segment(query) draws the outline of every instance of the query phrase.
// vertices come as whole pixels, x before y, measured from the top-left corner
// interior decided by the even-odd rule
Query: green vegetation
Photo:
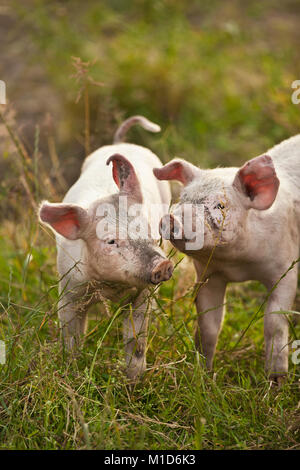
[[[148,369],[142,381],[132,389],[124,373],[121,317],[116,314],[118,305],[110,305],[110,313],[97,307],[93,309],[85,344],[76,361],[72,361],[62,350],[56,313],[58,296],[54,236],[38,225],[36,210],[42,198],[59,201],[65,189],[77,177],[86,151],[110,142],[115,128],[122,119],[133,114],[143,114],[163,127],[161,137],[137,129],[130,131],[130,140],[152,148],[165,162],[176,155],[203,166],[236,165],[262,152],[279,141],[299,132],[300,108],[291,102],[291,83],[300,77],[299,24],[300,6],[298,1],[238,1],[116,0],[69,2],[34,0],[25,3],[14,1],[7,4],[15,47],[25,40],[30,46],[25,60],[29,68],[43,70],[48,96],[59,103],[51,124],[44,125],[45,106],[31,134],[17,127],[20,98],[1,108],[1,160],[0,205],[2,217],[0,232],[0,339],[6,343],[7,362],[0,366],[0,449],[300,449],[299,368],[291,363],[289,376],[282,388],[271,388],[264,374],[263,323],[261,315],[242,336],[267,294],[258,283],[235,284],[230,287],[227,302],[227,314],[218,345],[214,373],[208,373],[201,366],[201,356],[196,352],[193,337],[196,312],[192,304],[193,270],[185,258],[178,266],[172,279],[160,287],[157,309],[152,312],[149,332]],[[30,90],[32,103],[27,116],[36,108],[37,85]],[[300,337],[300,323],[292,327],[291,338]],[[79,57],[88,67],[72,57]]]

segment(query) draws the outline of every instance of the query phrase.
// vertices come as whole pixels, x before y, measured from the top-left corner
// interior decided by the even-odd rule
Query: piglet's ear
[[[193,165],[185,161],[180,159],[175,159],[177,160],[173,160],[160,168],[154,168],[153,172],[157,179],[162,180],[176,180],[180,182],[184,185],[186,185],[192,181],[196,176],[200,174],[201,170]]]
[[[47,201],[42,203],[39,212],[40,221],[47,224],[56,232],[68,239],[72,240],[76,240],[84,237],[84,233],[88,225],[89,218],[86,210],[74,204],[54,203],[48,203]]]
[[[271,157],[267,155],[262,155],[247,162],[244,166],[240,168],[235,177],[233,185],[242,195],[247,197],[246,202],[247,207],[262,210],[268,209],[273,203],[276,197],[280,183],[275,171],[275,169]]]
[[[107,160],[106,164],[109,165],[111,161],[113,164],[112,175],[113,173],[113,178],[120,191],[124,193],[129,196],[131,196],[141,203],[143,199],[140,184],[134,168],[132,164],[123,156],[119,154],[114,154]]]

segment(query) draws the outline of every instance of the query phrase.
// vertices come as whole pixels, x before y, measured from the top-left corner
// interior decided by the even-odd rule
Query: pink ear
[[[200,173],[201,170],[193,165],[183,160],[174,160],[160,168],[154,168],[153,172],[157,179],[162,180],[176,180],[180,182],[185,185],[189,183],[194,179],[196,175]]]
[[[233,183],[234,187],[243,193],[243,195],[249,198],[247,206],[260,210],[268,209],[273,203],[276,197],[280,183],[275,171],[275,169],[271,157],[267,155],[262,155],[247,162],[238,172]]]
[[[71,204],[52,204],[45,202],[41,207],[39,214],[41,221],[50,225],[54,230],[68,239],[75,240],[82,237],[84,228],[87,226],[88,218],[86,210],[78,206]]]
[[[142,202],[142,195],[139,181],[133,166],[125,157],[119,154],[114,154],[107,160],[106,164],[109,165],[111,161],[113,164],[112,175],[113,173],[113,178],[120,191],[124,192],[134,197],[140,202]]]

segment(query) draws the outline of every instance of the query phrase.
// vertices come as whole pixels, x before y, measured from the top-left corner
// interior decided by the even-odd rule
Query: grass
[[[262,286],[255,282],[230,285],[227,297],[227,314],[218,345],[213,374],[202,368],[202,359],[195,349],[193,336],[196,312],[192,302],[193,271],[186,258],[177,266],[173,278],[162,285],[157,296],[158,303],[151,315],[147,356],[148,368],[143,380],[132,389],[125,375],[121,322],[117,305],[110,304],[110,313],[98,306],[92,310],[87,338],[76,361],[72,361],[62,349],[57,319],[58,283],[53,236],[38,226],[36,211],[41,198],[59,201],[65,190],[77,176],[86,151],[110,142],[116,122],[126,115],[141,113],[162,125],[164,132],[160,138],[135,130],[130,135],[132,141],[151,147],[165,162],[176,154],[203,166],[239,164],[284,138],[299,132],[299,107],[291,104],[291,82],[300,76],[297,42],[299,7],[296,1],[278,2],[242,1],[225,2],[133,1],[130,9],[124,1],[86,2],[68,10],[68,3],[34,0],[34,8],[25,10],[19,1],[9,6],[12,17],[26,25],[24,35],[35,44],[33,63],[39,63],[46,73],[49,96],[59,95],[62,113],[53,118],[52,128],[37,122],[32,134],[23,139],[11,108],[0,108],[7,127],[0,128],[2,150],[0,200],[2,218],[0,230],[0,339],[6,343],[7,363],[0,366],[0,449],[300,449],[299,368],[291,363],[288,379],[281,389],[271,388],[264,374],[263,322],[261,315],[251,322],[267,294]],[[81,57],[84,64],[77,60],[76,74],[90,61],[80,83],[74,79],[73,56]],[[300,324],[295,324],[293,334],[300,338]],[[82,98],[76,104],[76,97],[84,84]]]
[[[192,281],[191,266],[179,264],[173,279],[162,286],[158,298],[158,305],[151,315],[148,354],[148,369],[142,381],[132,389],[124,373],[121,320],[120,315],[112,322],[117,306],[111,305],[111,315],[97,310],[92,312],[87,339],[78,359],[74,362],[63,352],[56,315],[57,289],[54,247],[46,250],[45,243],[48,237],[40,233],[40,241],[33,244],[35,233],[29,224],[9,243],[1,237],[1,339],[5,340],[7,351],[7,363],[1,366],[0,425],[0,448],[5,449],[274,449],[299,448],[299,369],[291,364],[288,382],[279,390],[272,388],[266,379],[263,366],[263,331],[262,318],[253,324],[236,348],[233,348],[266,294],[259,284],[253,283],[231,286],[227,301],[227,315],[218,346],[213,375],[202,368],[202,358],[195,350],[193,332],[196,313],[191,304],[191,290],[186,288],[187,280]],[[1,227],[6,235],[12,227]]]

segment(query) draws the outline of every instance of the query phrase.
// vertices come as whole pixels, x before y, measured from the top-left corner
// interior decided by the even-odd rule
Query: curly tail
[[[151,132],[160,132],[161,129],[160,126],[150,121],[146,118],[142,116],[136,115],[138,116],[133,116],[125,120],[120,126],[117,130],[114,136],[113,143],[116,144],[121,143],[124,139],[125,136],[127,132],[133,125],[138,124],[142,126],[145,129]]]

